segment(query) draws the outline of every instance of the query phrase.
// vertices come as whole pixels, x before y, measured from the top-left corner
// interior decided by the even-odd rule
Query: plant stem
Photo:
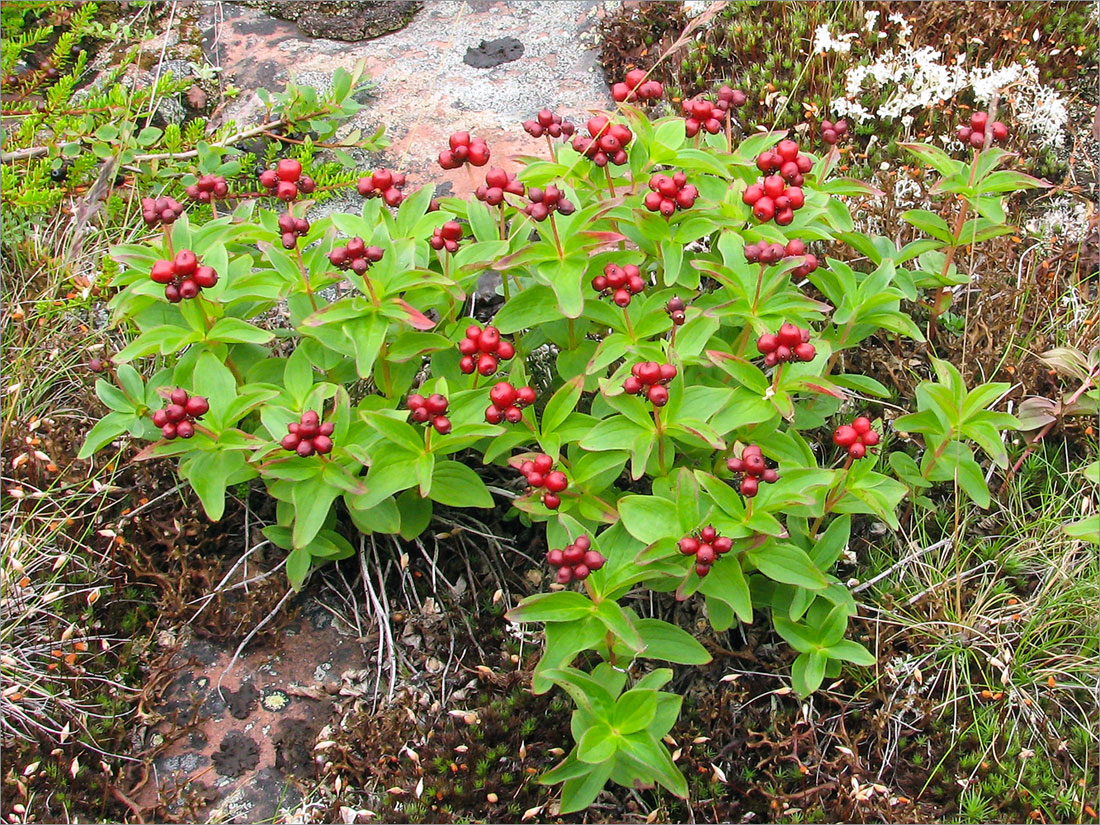
[[[655,406],[653,410],[653,415],[658,445],[658,459],[660,471],[662,476],[666,476],[668,472],[666,465],[665,451],[664,446],[664,428],[660,414],[660,408]]]
[[[604,168],[606,180],[610,194],[612,198],[616,198],[616,193],[610,169],[610,162]]]
[[[824,518],[843,496],[843,488],[848,471],[853,461],[852,457],[848,455],[844,464],[840,471],[841,476],[830,490],[827,496],[823,512],[821,516],[817,517],[809,532],[809,539],[814,540]]]
[[[556,221],[552,211],[549,215],[549,219],[555,243],[560,260],[564,258],[564,251],[556,225]]]
[[[551,137],[548,133],[544,135],[548,146],[549,152],[552,162],[557,163],[557,155],[556,150]]]
[[[306,266],[305,266],[300,247],[295,243],[295,250],[296,260],[305,285],[308,298],[314,311],[317,311],[319,308],[315,298]],[[364,281],[369,284],[368,278],[364,274]],[[375,300],[376,305],[378,300]]]
[[[174,250],[171,235],[171,231],[168,225],[162,223],[161,226],[169,259],[174,258]]]
[[[637,342],[629,312],[629,307],[625,307],[623,310],[623,314],[626,328],[629,336],[632,341]],[[675,325],[673,325],[673,339],[674,341],[675,329]]]

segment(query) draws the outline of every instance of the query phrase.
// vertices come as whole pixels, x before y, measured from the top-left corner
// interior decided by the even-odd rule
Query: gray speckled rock
[[[245,5],[252,5],[278,18],[294,22],[307,36],[348,41],[365,40],[403,28],[420,8],[421,2],[381,2],[369,0],[356,0],[345,2],[310,2],[295,0],[244,0]]]

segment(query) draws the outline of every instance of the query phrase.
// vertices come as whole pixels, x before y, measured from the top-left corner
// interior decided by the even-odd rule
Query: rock
[[[404,28],[421,6],[421,2],[381,2],[377,0],[363,0],[339,2],[308,2],[304,0],[243,0],[244,4],[256,7],[275,17],[296,23],[303,33],[312,37],[351,41],[366,40]]]
[[[524,55],[524,45],[514,37],[506,37],[489,41],[482,40],[479,46],[468,48],[463,59],[465,64],[474,68],[493,68],[507,62],[516,60]]]

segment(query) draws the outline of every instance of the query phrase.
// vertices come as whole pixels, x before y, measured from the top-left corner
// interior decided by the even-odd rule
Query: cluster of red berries
[[[791,361],[810,362],[816,355],[816,349],[809,341],[810,329],[802,329],[787,321],[782,325],[776,334],[766,333],[760,336],[756,345],[759,353],[764,355],[765,365],[770,366]]]
[[[553,471],[553,459],[547,454],[538,454],[532,460],[524,461],[519,468],[532,489],[545,489],[540,501],[549,509],[556,510],[560,506],[561,500],[558,494],[566,489],[568,485],[568,479],[562,471]]]
[[[610,163],[620,165],[627,163],[628,158],[626,149],[633,137],[631,130],[623,124],[611,123],[605,116],[597,116],[588,120],[586,126],[590,136],[577,135],[573,138],[572,148],[592,161],[597,167],[603,167]]]
[[[228,195],[228,185],[226,179],[222,176],[216,176],[212,174],[199,176],[195,183],[186,187],[186,194],[188,198],[205,204],[215,200],[225,199]]]
[[[363,240],[358,237],[353,237],[345,246],[334,248],[328,255],[331,264],[342,270],[350,270],[360,276],[364,275],[372,264],[382,259],[384,252],[381,248],[373,246],[366,246]]]
[[[766,467],[766,463],[760,447],[756,445],[748,445],[743,448],[741,458],[731,457],[727,460],[727,466],[730,471],[741,476],[739,488],[741,494],[747,498],[752,498],[757,494],[760,482],[775,483],[779,477],[777,470]]]
[[[558,115],[547,109],[543,109],[537,115],[536,119],[531,119],[524,122],[523,127],[527,133],[536,138],[546,135],[552,138],[567,138],[573,135],[576,126],[571,122],[564,120]]]
[[[804,194],[801,188],[805,173],[812,169],[812,160],[806,155],[801,154],[797,144],[790,140],[779,141],[775,151],[766,151],[757,156],[756,165],[765,175],[763,182],[748,186],[743,195],[743,202],[753,207],[753,214],[758,221],[766,222],[774,218],[777,224],[784,226],[793,222],[794,211],[804,206]]]
[[[212,266],[200,266],[194,252],[185,249],[179,251],[173,260],[157,260],[152,267],[150,277],[154,282],[165,285],[165,298],[172,303],[178,303],[183,300],[196,298],[202,289],[212,287],[217,283],[218,277]]]
[[[387,205],[394,207],[400,205],[405,196],[402,191],[406,181],[406,175],[383,169],[373,171],[372,175],[361,177],[357,183],[357,189],[360,195],[366,198],[382,197]]]
[[[672,381],[677,375],[677,368],[671,364],[662,364],[655,362],[640,362],[632,366],[631,375],[624,380],[623,388],[626,393],[634,395],[640,395],[644,393],[653,405],[659,407],[663,406],[668,402],[669,393],[666,385]]]
[[[988,118],[988,114],[984,112],[975,112],[971,115],[968,126],[964,124],[957,127],[956,135],[959,140],[970,145],[975,148],[982,148],[985,143],[987,129],[992,132],[992,139],[996,142],[1005,142],[1009,135],[1008,127],[1000,121],[995,121],[990,124]]]
[[[200,396],[191,396],[180,387],[171,392],[169,399],[170,403],[165,409],[154,412],[152,418],[154,425],[160,428],[164,437],[169,440],[178,437],[187,439],[192,437],[194,433],[193,422],[209,410],[208,399]]]
[[[411,394],[407,400],[407,406],[411,413],[412,420],[418,423],[430,423],[439,434],[446,435],[451,431],[452,425],[449,419],[444,417],[449,405],[448,399],[439,393],[435,393],[425,397],[419,394]]]
[[[429,245],[436,250],[446,249],[447,252],[454,254],[458,249],[458,245],[463,236],[463,227],[458,221],[448,221],[435,229],[432,236],[429,240]]]
[[[594,290],[604,295],[612,294],[612,300],[619,306],[625,309],[631,302],[632,296],[643,292],[646,284],[638,267],[630,264],[621,267],[613,263],[609,263],[605,267],[602,275],[598,275],[593,278],[591,284]]]
[[[312,410],[307,410],[301,414],[299,422],[292,422],[288,424],[288,434],[279,442],[284,449],[295,452],[301,457],[307,457],[316,453],[322,455],[328,454],[333,448],[331,437],[335,425],[331,422],[321,422],[318,413]]]
[[[490,389],[489,396],[491,404],[485,411],[485,420],[491,424],[498,424],[503,420],[513,424],[518,423],[522,418],[522,409],[534,403],[536,399],[536,394],[533,388],[529,386],[517,388],[507,382],[499,382]]]
[[[720,132],[724,121],[729,113],[714,103],[701,97],[682,102],[685,119],[685,129],[687,137],[693,137],[703,130],[711,134],[716,134]]]
[[[564,585],[574,580],[585,580],[591,572],[601,569],[607,561],[599,552],[591,549],[591,542],[588,537],[582,535],[571,544],[564,548],[550,550],[547,555],[547,560],[550,566],[557,568],[557,582]]]
[[[161,197],[157,198],[141,198],[143,220],[147,226],[152,227],[158,224],[172,224],[184,212],[184,207],[171,197]]]
[[[729,538],[720,536],[714,526],[708,525],[699,530],[696,534],[684,537],[678,543],[679,551],[686,556],[694,556],[696,564],[695,569],[698,576],[702,578],[709,574],[711,568],[718,558],[732,549],[732,542]]]
[[[486,183],[477,187],[475,191],[475,197],[491,206],[500,205],[504,200],[505,192],[522,197],[525,193],[525,188],[522,182],[518,181],[515,175],[495,166],[487,172],[485,178]]]
[[[667,218],[673,214],[679,209],[687,209],[693,206],[699,194],[698,189],[693,185],[687,183],[687,175],[682,171],[677,171],[671,176],[659,173],[652,176],[648,185],[652,191],[646,194],[644,204],[650,211],[659,212]]]
[[[660,82],[646,79],[647,71],[640,69],[633,69],[627,73],[623,82],[612,84],[611,91],[613,99],[616,103],[629,102],[636,100],[643,102],[660,98],[663,94],[663,87]]]
[[[543,189],[533,187],[529,189],[527,195],[531,202],[524,210],[527,215],[537,222],[545,220],[555,210],[563,215],[570,215],[576,210],[573,203],[564,197],[564,193],[552,184]]]
[[[666,304],[665,309],[669,316],[674,326],[680,326],[684,324],[686,320],[685,310],[686,306],[682,298],[678,297],[672,297]]]
[[[805,245],[801,240],[792,239],[785,246],[777,242],[769,244],[762,242],[745,245],[744,250],[745,260],[751,263],[773,264],[786,257],[803,257],[803,263],[792,272],[795,276],[804,277],[818,268],[819,262],[816,256],[805,251]]]
[[[841,139],[846,136],[849,130],[848,123],[843,118],[833,123],[827,120],[822,121],[821,126],[821,136],[823,141],[830,145],[834,145]]]
[[[452,134],[449,139],[449,149],[441,151],[438,157],[438,162],[444,170],[457,169],[467,162],[476,167],[484,166],[489,161],[490,151],[485,141],[480,138],[472,138],[468,132],[463,131]]]
[[[299,237],[306,234],[310,228],[309,222],[304,218],[296,218],[289,211],[279,216],[278,223],[281,234],[281,241],[284,248],[289,250],[295,248]]]
[[[515,349],[511,342],[501,337],[498,328],[489,325],[483,329],[475,325],[470,325],[466,330],[464,339],[459,342],[459,349],[462,356],[459,363],[460,370],[465,374],[471,374],[476,371],[483,376],[493,375],[498,369],[500,359],[509,360],[515,355]]]
[[[310,194],[315,190],[315,183],[310,177],[302,175],[302,166],[299,161],[292,159],[284,159],[279,161],[275,169],[264,170],[259,177],[259,182],[269,193],[286,202],[290,202],[296,199],[299,193]]]
[[[745,105],[747,101],[747,95],[741,90],[732,88],[727,85],[723,85],[717,92],[717,101],[715,105],[720,109],[726,112],[732,107],[740,107]]]
[[[866,454],[868,448],[875,446],[880,442],[880,435],[872,429],[870,420],[866,417],[860,416],[853,420],[852,425],[842,425],[835,430],[833,440],[836,445],[847,449],[850,459],[862,459]]]

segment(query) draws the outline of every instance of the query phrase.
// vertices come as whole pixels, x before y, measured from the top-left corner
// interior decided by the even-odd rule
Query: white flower
[[[690,19],[694,18],[702,14],[710,4],[708,0],[684,0],[683,5],[683,9],[687,17]]]
[[[866,11],[864,17],[864,31],[872,32],[876,29],[878,20],[880,13],[879,11]]]
[[[858,38],[858,33],[846,33],[834,38],[831,33],[827,24],[821,24],[815,30],[812,51],[816,54],[832,51],[839,53],[850,53],[852,46],[852,40]]]

